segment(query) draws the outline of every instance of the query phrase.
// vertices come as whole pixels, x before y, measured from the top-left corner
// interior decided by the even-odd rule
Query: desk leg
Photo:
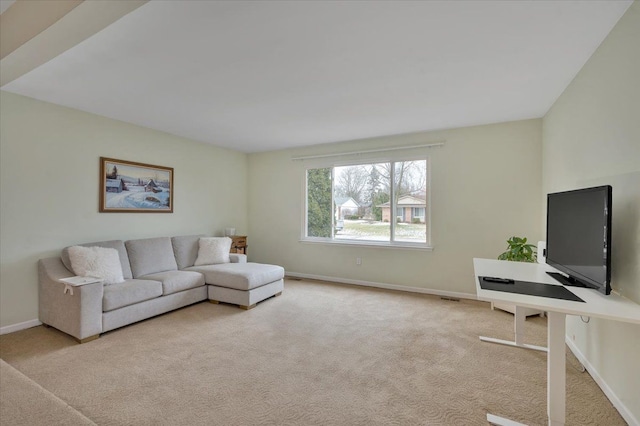
[[[519,306],[515,306],[514,321],[514,327],[515,341],[511,341],[481,336],[479,337],[481,341],[499,344],[516,347],[540,351],[547,352],[547,348],[543,347],[524,343],[524,333],[526,316],[525,315],[525,308]]]
[[[566,313],[548,312],[548,345],[547,368],[547,407],[549,422],[549,426],[559,426],[565,424],[566,397],[566,351],[565,347]]]
[[[527,426],[527,425],[504,418],[490,414],[487,414],[487,420],[491,425],[504,426]]]
[[[484,337],[479,337],[483,341],[531,349],[547,351],[547,402],[548,424],[552,426],[564,426],[566,414],[566,351],[565,344],[566,322],[566,313],[548,312],[547,337],[547,348],[535,347],[518,342],[522,337],[518,329],[524,324],[519,319],[516,306],[515,330],[516,334],[516,341],[512,342]],[[497,425],[512,426],[521,424],[487,413],[487,419],[489,423]]]
[[[516,306],[514,316],[514,329],[515,341],[516,345],[523,345],[524,343],[525,325],[526,317],[524,313],[524,308],[520,307],[521,306]]]

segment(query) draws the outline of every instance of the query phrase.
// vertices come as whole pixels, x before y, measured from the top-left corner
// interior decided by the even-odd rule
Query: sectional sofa
[[[81,247],[99,247],[116,250],[122,271],[123,281],[111,284],[93,283],[73,288],[73,294],[65,291],[65,284],[59,280],[77,275],[73,270],[69,253],[70,247],[63,249],[60,257],[41,258],[38,263],[39,281],[39,319],[44,325],[53,327],[72,336],[82,343],[95,339],[102,333],[176,309],[208,299],[214,303],[222,302],[235,304],[248,310],[264,299],[282,294],[283,288],[284,269],[279,266],[247,262],[246,254],[229,254],[228,262],[195,266],[200,246],[201,235],[190,236],[164,237],[124,241],[118,240],[82,244]]]

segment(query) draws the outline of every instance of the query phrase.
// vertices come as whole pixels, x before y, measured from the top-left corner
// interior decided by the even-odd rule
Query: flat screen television
[[[610,282],[611,272],[611,237],[612,187],[607,185],[597,187],[547,194],[547,221],[546,262],[553,267],[566,275],[555,273],[548,274],[565,285],[569,285],[593,288],[607,295],[611,292]]]

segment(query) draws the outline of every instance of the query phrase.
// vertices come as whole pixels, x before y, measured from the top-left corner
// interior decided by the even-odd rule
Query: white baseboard
[[[22,330],[38,326],[43,324],[37,319],[31,320],[3,327],[0,327],[0,335],[2,335]]]
[[[434,295],[452,298],[477,300],[477,296],[473,294],[436,290],[434,289],[422,288],[383,283],[334,277],[311,274],[300,273],[287,271],[286,274],[287,277],[312,279],[332,282],[370,287],[371,287],[425,294]]]
[[[601,377],[598,372],[582,353],[568,335],[564,337],[567,345],[576,357],[589,373],[626,422],[630,425],[638,425],[640,424],[636,418]]]

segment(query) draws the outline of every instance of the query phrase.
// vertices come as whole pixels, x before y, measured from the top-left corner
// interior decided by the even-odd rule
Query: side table
[[[73,291],[73,287],[81,286],[89,284],[101,282],[102,280],[101,278],[86,276],[74,276],[66,278],[60,278],[59,281],[64,283],[65,285],[63,292],[65,294],[69,293],[72,297],[74,295]]]
[[[247,236],[231,236],[232,242],[230,252],[231,253],[247,254]]]

